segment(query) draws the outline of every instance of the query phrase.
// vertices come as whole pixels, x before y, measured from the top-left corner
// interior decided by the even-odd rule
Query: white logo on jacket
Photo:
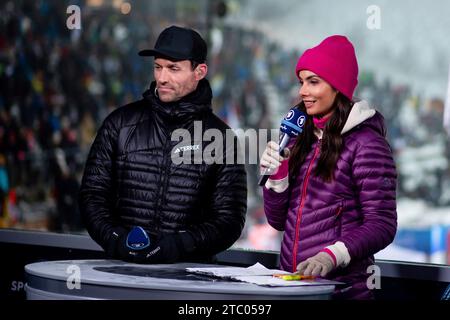
[[[193,150],[194,151],[199,150],[199,146],[200,147],[197,143],[196,145],[191,145],[187,146],[179,147],[176,148],[173,153],[176,154],[182,151],[184,152]]]

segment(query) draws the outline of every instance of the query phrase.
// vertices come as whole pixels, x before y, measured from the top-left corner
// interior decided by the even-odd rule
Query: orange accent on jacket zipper
[[[339,205],[337,213],[335,215],[335,220],[336,218],[337,220],[342,212],[343,208],[344,207],[340,206]]]
[[[302,211],[302,210],[304,206],[306,195],[306,191],[310,174],[313,166],[314,160],[316,159],[320,146],[320,144],[321,140],[319,140],[316,146],[316,148],[313,157],[310,162],[308,168],[303,184],[303,189],[302,189],[300,205],[297,214],[294,245],[293,251],[293,255],[292,272],[296,272],[297,262],[298,241],[299,237],[299,227],[301,219]]]

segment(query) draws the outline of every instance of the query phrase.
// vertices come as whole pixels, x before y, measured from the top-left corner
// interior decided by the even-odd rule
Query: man
[[[212,93],[209,83],[205,78],[208,68],[206,63],[207,47],[205,42],[195,30],[172,26],[163,31],[158,38],[153,49],[139,52],[140,56],[154,56],[154,81],[143,95],[143,99],[117,109],[105,119],[91,148],[86,164],[79,199],[81,213],[89,234],[111,257],[138,263],[169,263],[186,260],[195,261],[211,261],[215,254],[228,248],[240,237],[245,221],[247,189],[246,184],[246,173],[243,165],[226,161],[211,163],[202,162],[175,163],[172,158],[180,152],[193,152],[195,157],[210,141],[194,141],[193,145],[182,148],[176,148],[180,141],[173,141],[172,134],[176,129],[184,129],[193,134],[195,122],[200,123],[203,130],[219,130],[226,136],[225,131],[230,128],[211,112]],[[150,240],[136,248],[130,245],[131,230],[136,231],[136,226],[141,233],[140,238]],[[237,144],[233,144],[232,151],[237,153]],[[224,151],[223,160],[227,156]],[[224,150],[230,150],[229,145]]]

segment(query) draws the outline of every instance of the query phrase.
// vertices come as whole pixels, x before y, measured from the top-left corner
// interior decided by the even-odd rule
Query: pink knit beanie
[[[353,94],[358,82],[358,65],[353,44],[344,36],[338,35],[334,35],[325,39],[317,46],[306,50],[299,59],[296,68],[296,76],[299,77],[300,70],[308,70],[315,73],[326,81],[332,86],[351,100],[353,99]]]

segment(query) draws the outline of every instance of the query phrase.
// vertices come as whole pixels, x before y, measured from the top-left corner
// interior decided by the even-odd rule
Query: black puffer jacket
[[[203,161],[199,164],[175,164],[171,157],[188,148],[179,148],[180,145],[200,145],[199,151],[194,148],[193,155],[201,155],[202,149],[211,142],[196,141],[194,135],[194,121],[202,121],[202,131],[213,128],[221,131],[225,141],[227,125],[212,113],[211,106],[212,92],[207,80],[201,80],[197,90],[175,103],[167,104],[161,102],[154,94],[155,82],[144,94],[144,99],[119,108],[108,116],[99,130],[90,151],[86,164],[79,196],[80,210],[87,229],[92,238],[107,251],[111,241],[112,230],[119,225],[129,228],[136,225],[144,227],[149,234],[156,236],[161,233],[168,233],[186,230],[193,235],[196,245],[193,257],[209,257],[230,247],[240,236],[245,220],[247,191],[246,182],[246,173],[243,164],[207,164]],[[180,128],[187,129],[195,141],[170,141],[173,131]],[[237,155],[237,147],[235,143],[231,150]]]

